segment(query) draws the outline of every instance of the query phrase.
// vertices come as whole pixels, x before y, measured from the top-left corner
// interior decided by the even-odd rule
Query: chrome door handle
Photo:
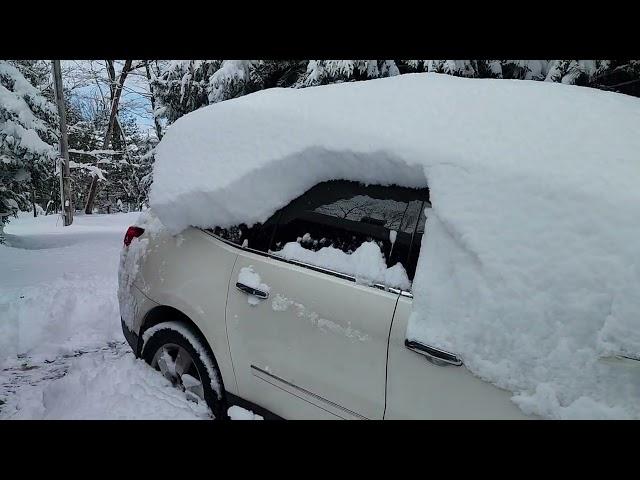
[[[452,353],[414,341],[405,340],[405,346],[409,349],[424,356],[432,363],[439,366],[445,366],[450,365],[459,366],[463,364],[462,360],[456,355]]]
[[[237,282],[236,287],[241,291],[247,294],[255,296],[261,299],[265,299],[269,297],[269,293],[254,288],[239,282]]]

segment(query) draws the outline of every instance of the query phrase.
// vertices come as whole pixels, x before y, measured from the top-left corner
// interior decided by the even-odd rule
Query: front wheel
[[[159,371],[177,388],[181,389],[189,400],[206,403],[216,419],[222,420],[227,418],[225,411],[221,376],[216,361],[193,332],[183,324],[176,322],[164,322],[150,328],[144,332],[143,339],[142,358],[152,367]]]

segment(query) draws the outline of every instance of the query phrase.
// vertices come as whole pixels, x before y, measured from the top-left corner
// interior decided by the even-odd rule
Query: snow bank
[[[197,403],[187,400],[183,392],[172,386],[171,382],[147,365],[143,360],[136,359],[129,353],[117,359],[108,361],[104,355],[79,357],[73,361],[67,374],[63,377],[47,384],[43,389],[37,387],[22,389],[19,408],[9,418],[16,419],[174,419],[191,420],[211,418],[205,402]]]
[[[184,116],[171,126],[158,147],[150,200],[161,221],[175,233],[190,225],[209,227],[264,221],[275,211],[320,181],[337,179],[430,188],[432,204],[414,283],[414,310],[408,326],[407,337],[457,352],[476,375],[514,392],[514,399],[524,411],[554,418],[585,417],[640,417],[640,373],[601,359],[611,355],[640,356],[640,193],[640,99],[593,89],[531,81],[465,79],[435,74],[419,74],[304,89],[271,89],[213,105]]]
[[[211,415],[205,405],[188,401],[184,393],[172,387],[169,381],[142,361],[135,360],[121,330],[116,291],[118,260],[126,227],[135,223],[139,213],[103,215],[76,215],[72,226],[63,227],[58,215],[34,217],[29,213],[22,214],[8,225],[7,245],[0,245],[0,419],[210,419]],[[152,216],[143,216],[140,223],[152,233],[159,224]]]
[[[5,357],[18,354],[28,354],[35,358],[50,359],[62,354],[72,353],[77,348],[91,348],[122,337],[116,294],[116,279],[106,279],[100,275],[85,276],[64,273],[60,278],[50,283],[44,283],[24,288],[0,289],[0,365]]]
[[[34,361],[50,360],[60,355],[72,353],[79,349],[94,348],[109,342],[122,340],[116,290],[118,259],[126,227],[140,214],[76,215],[73,226],[63,227],[60,217],[56,215],[33,218],[32,214],[25,214],[11,222],[7,228],[7,245],[0,246],[0,367],[6,357],[21,354],[29,355]]]

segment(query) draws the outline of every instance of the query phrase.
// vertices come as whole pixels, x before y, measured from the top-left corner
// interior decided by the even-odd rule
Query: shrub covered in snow
[[[19,210],[28,210],[31,205],[32,189],[39,185],[52,167],[56,152],[54,145],[57,136],[52,126],[57,118],[55,107],[46,99],[41,91],[33,85],[17,67],[22,65],[18,62],[0,61],[0,225],[8,218],[3,213],[15,215]],[[0,226],[0,240],[2,230]]]

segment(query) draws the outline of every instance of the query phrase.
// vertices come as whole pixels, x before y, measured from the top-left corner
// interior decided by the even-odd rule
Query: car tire
[[[199,402],[204,400],[216,420],[227,420],[226,405],[221,375],[215,358],[203,340],[184,324],[177,322],[164,322],[151,327],[144,332],[141,356],[151,367],[159,371],[176,387],[184,391],[188,399]]]

